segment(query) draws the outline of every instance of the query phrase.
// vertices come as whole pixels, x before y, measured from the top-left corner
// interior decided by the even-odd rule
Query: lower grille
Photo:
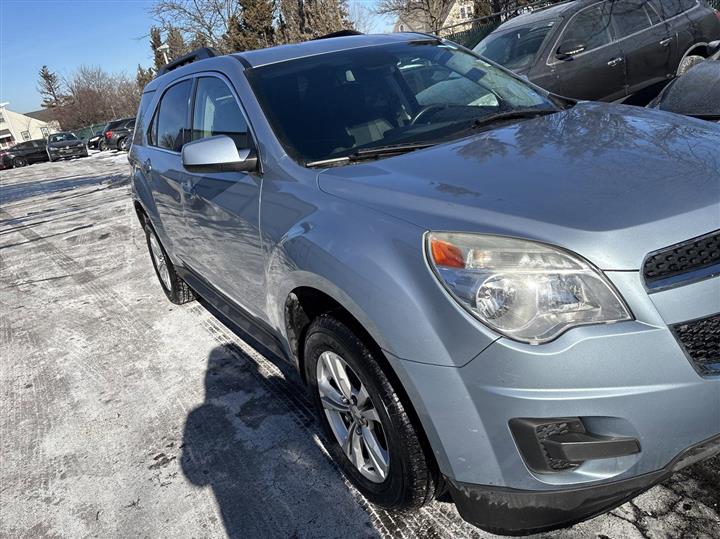
[[[671,329],[693,365],[700,374],[705,376],[712,375],[720,375],[720,313],[708,317],[675,325]]]

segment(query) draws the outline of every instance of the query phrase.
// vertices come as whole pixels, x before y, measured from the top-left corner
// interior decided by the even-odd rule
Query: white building
[[[473,18],[474,0],[458,0],[446,6],[446,10],[442,17],[441,28],[452,27],[448,32],[441,32],[441,34],[452,33],[468,29]],[[431,32],[432,28],[428,21],[424,20],[423,11],[416,9],[410,9],[408,13],[399,17],[395,23],[393,29],[394,32]]]
[[[0,103],[0,148],[5,148],[22,141],[45,138],[50,134],[59,130],[59,126],[57,122],[47,122],[36,119],[29,116],[11,111],[7,107],[8,103]]]

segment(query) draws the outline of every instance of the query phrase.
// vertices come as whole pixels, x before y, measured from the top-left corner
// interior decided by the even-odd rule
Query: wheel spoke
[[[347,435],[343,442],[342,447],[343,451],[350,460],[352,461],[353,438],[356,436],[355,431],[356,433],[357,424],[354,420],[348,428]]]
[[[350,400],[352,393],[352,387],[345,370],[345,366],[341,359],[335,354],[331,352],[325,352],[323,355],[324,359],[330,370],[332,377],[345,398]]]
[[[329,384],[327,380],[319,381],[318,386],[320,390],[321,401],[322,401],[325,408],[342,413],[346,413],[350,411],[349,405],[341,399],[344,397],[333,387]]]
[[[360,410],[360,415],[369,421],[380,423],[380,419],[377,410],[372,406],[364,410]]]
[[[373,465],[378,474],[383,479],[386,477],[388,469],[388,461],[386,453],[379,445],[373,431],[366,427],[362,427],[362,438]]]
[[[363,383],[358,390],[353,390],[353,394],[356,399],[356,406],[360,409],[364,408],[369,401],[369,395]]]

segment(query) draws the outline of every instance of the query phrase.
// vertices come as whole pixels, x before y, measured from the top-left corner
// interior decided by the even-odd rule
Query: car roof
[[[576,0],[557,4],[547,8],[520,15],[500,25],[493,33],[500,32],[517,27],[529,25],[541,21],[562,16],[569,12],[575,13],[576,11],[593,3],[597,3],[597,0]]]
[[[283,45],[232,54],[252,67],[257,67],[280,62],[317,55],[347,50],[430,38],[437,39],[436,37],[418,33],[395,33],[391,34],[367,34],[318,39],[292,44]]]

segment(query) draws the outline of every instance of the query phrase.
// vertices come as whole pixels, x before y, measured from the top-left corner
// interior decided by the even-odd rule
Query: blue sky
[[[41,98],[36,89],[39,69],[44,64],[59,75],[70,76],[77,67],[83,64],[100,66],[111,73],[123,71],[134,76],[138,62],[145,67],[153,63],[147,35],[153,22],[148,12],[153,0],[0,0],[0,102],[10,102],[8,108],[21,113],[40,109]],[[389,31],[389,21],[376,18],[374,31]],[[375,4],[375,0],[354,0],[369,5]]]

